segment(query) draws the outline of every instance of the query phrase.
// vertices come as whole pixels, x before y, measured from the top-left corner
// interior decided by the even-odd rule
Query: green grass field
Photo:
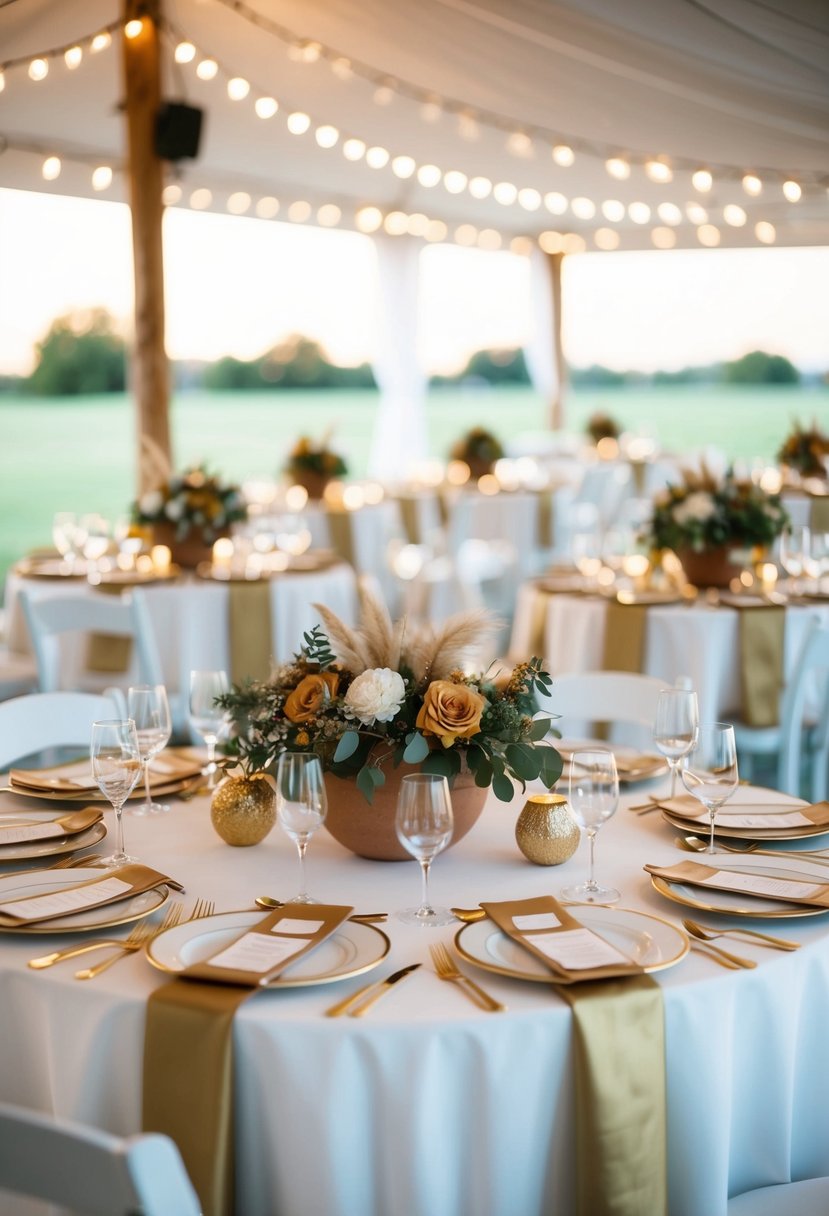
[[[57,510],[92,511],[114,518],[127,512],[134,493],[134,419],[127,395],[48,399],[0,396],[0,422],[3,458],[0,480],[0,579],[10,563],[32,547],[50,543],[51,518]],[[177,468],[204,460],[225,476],[239,479],[275,476],[293,439],[303,432],[319,437],[330,426],[356,477],[365,473],[377,400],[376,392],[270,391],[259,393],[181,393],[173,403],[172,418]],[[687,388],[584,391],[570,395],[566,430],[580,433],[589,414],[600,409],[613,415],[626,429],[652,432],[669,451],[686,452],[708,444],[720,447],[733,459],[772,458],[794,420],[816,420],[829,427],[829,389]],[[504,440],[545,429],[544,405],[530,389],[476,390],[447,389],[431,393],[427,407],[430,449],[435,456],[444,457],[453,440],[474,424],[486,425]]]

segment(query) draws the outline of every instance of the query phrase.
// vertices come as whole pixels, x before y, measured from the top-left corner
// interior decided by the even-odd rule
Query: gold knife
[[[401,969],[393,973],[384,980],[371,983],[361,988],[353,994],[326,1010],[326,1017],[336,1017],[348,1013],[354,1016],[361,1016],[392,986],[411,972],[420,967],[420,962]]]

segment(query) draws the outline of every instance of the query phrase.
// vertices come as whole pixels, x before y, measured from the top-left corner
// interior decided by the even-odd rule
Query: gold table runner
[[[643,670],[647,608],[643,605],[626,605],[612,600],[607,606],[603,651],[602,670],[639,673]]]
[[[271,581],[264,579],[250,582],[231,582],[228,587],[229,596],[230,670],[232,683],[240,684],[247,678],[266,680],[270,673],[273,651],[270,608]]]
[[[419,513],[418,508],[418,499],[412,495],[401,495],[397,499],[402,525],[408,544],[417,544],[421,542]]]
[[[353,566],[355,565],[355,558],[352,517],[352,513],[348,511],[329,508],[327,514],[331,543],[338,556]]]
[[[811,496],[810,517],[810,527],[813,532],[829,532],[829,495],[820,496],[815,495]]]
[[[779,720],[779,703],[784,681],[784,656],[785,610],[783,605],[739,608],[739,638],[742,699],[742,716],[747,724],[754,727],[765,727],[776,725]]]
[[[576,1095],[577,1216],[667,1216],[667,1155],[664,1017],[661,987],[650,977],[646,975],[556,987],[559,995],[572,1007],[574,1031]]]
[[[102,673],[122,673],[128,670],[132,657],[133,639],[128,636],[98,633],[89,634],[87,643],[86,660],[87,670]],[[120,597],[124,588],[116,584],[102,583],[95,588],[97,592]]]
[[[206,1216],[232,1216],[234,1209],[234,1146],[232,1034],[235,1011],[256,989],[175,978],[151,994],[148,1003],[144,1046],[142,1130],[166,1134],[176,1142]],[[186,1085],[186,1098],[183,1102],[182,1087]]]
[[[539,491],[537,496],[538,508],[537,538],[539,547],[547,550],[553,546],[554,530],[554,516],[553,495],[552,491]]]

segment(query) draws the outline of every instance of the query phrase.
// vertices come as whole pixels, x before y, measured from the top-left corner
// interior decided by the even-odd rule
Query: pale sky
[[[829,248],[590,254],[571,257],[565,267],[565,351],[571,363],[651,370],[732,359],[756,347],[783,354],[807,370],[829,370]],[[372,357],[375,328],[375,269],[371,239],[351,232],[171,209],[165,218],[165,260],[168,351],[173,358],[255,357],[292,331],[318,339],[336,362],[355,363]],[[97,305],[109,309],[126,329],[133,302],[129,212],[122,204],[0,189],[0,372],[29,372],[35,343],[56,316]],[[420,356],[427,370],[455,370],[475,348],[519,346],[532,329],[529,264],[524,257],[444,246],[426,246],[421,257]]]

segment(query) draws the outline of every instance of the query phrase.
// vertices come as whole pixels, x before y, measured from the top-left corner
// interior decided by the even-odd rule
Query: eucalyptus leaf
[[[372,769],[365,765],[358,773],[356,779],[356,785],[368,803],[372,805],[375,787],[375,783],[372,774]]]
[[[541,717],[534,720],[530,732],[530,738],[533,742],[537,742],[543,739],[550,730],[552,722],[551,718],[545,718]]]
[[[493,779],[492,787],[495,794],[498,799],[503,802],[510,802],[514,795],[514,788],[510,779],[504,774],[496,774]]]
[[[354,731],[346,731],[339,740],[333,758],[335,763],[339,763],[344,761],[354,754],[360,743],[360,736],[358,732]]]
[[[488,788],[492,782],[493,774],[492,766],[490,762],[486,757],[482,757],[475,773],[475,785],[481,788]]]
[[[419,732],[415,732],[407,738],[407,744],[403,754],[404,761],[411,764],[416,764],[426,759],[430,750],[428,743],[424,736]]]
[[[460,767],[460,758],[454,751],[432,751],[421,767],[422,772],[444,776],[450,779],[457,775]]]
[[[506,759],[512,771],[520,778],[524,780],[532,780],[537,778],[541,770],[542,760],[537,751],[527,745],[517,744],[509,744],[506,749]]]

